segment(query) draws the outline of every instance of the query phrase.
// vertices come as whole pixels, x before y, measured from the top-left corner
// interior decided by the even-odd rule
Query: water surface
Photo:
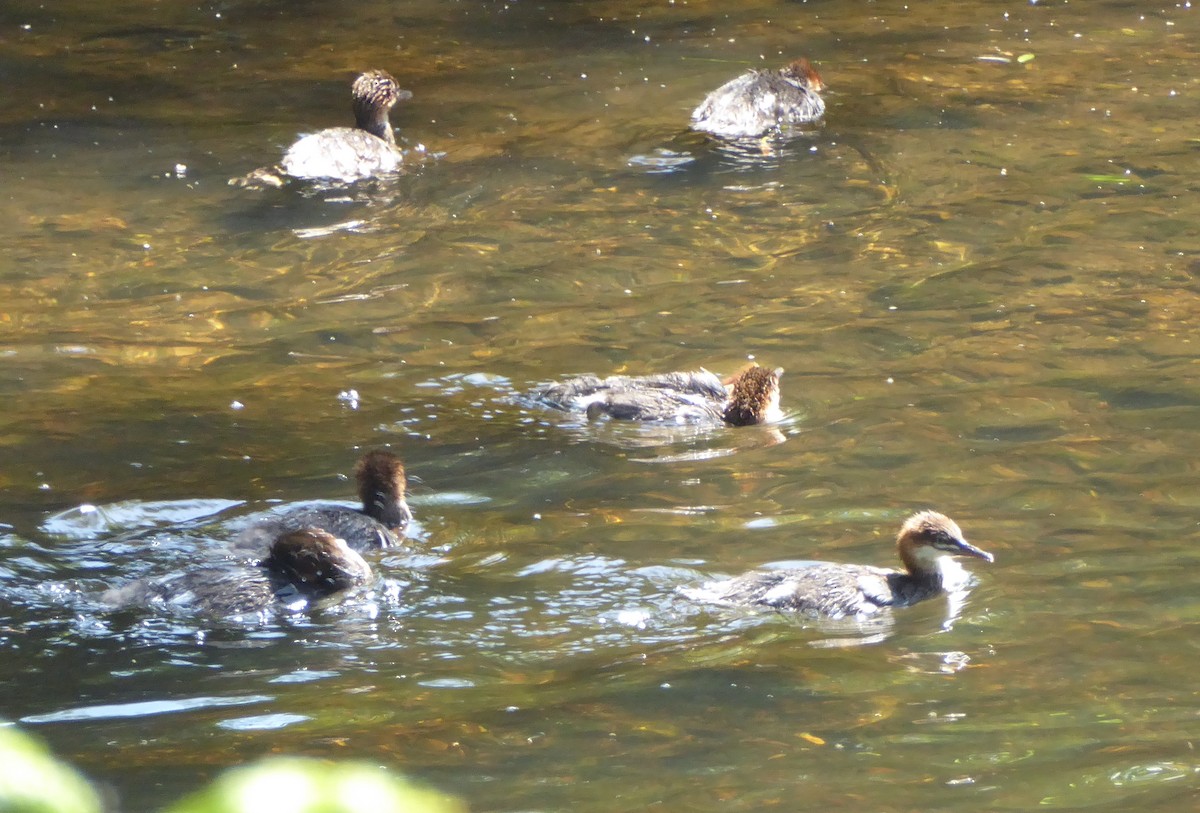
[[[1196,11],[1185,4],[971,2],[956,4],[797,2],[405,3],[40,4],[16,0],[1,9],[0,192],[0,573],[1,711],[117,793],[124,811],[156,810],[230,765],[270,752],[371,760],[464,796],[474,810],[1030,810],[1192,810],[1197,800],[1194,670],[1200,604],[1187,574],[1196,561],[1197,353]],[[408,463],[420,529],[411,547],[373,557],[381,581],[355,600],[258,626],[101,608],[104,587],[210,559],[239,520],[287,501],[352,498],[352,461],[372,446],[392,446]],[[823,559],[890,564],[890,537],[908,512],[929,506],[951,514],[998,562],[971,564],[978,582],[954,619],[938,600],[909,609],[881,634],[821,629],[776,616],[713,611],[690,604],[674,588],[773,561]],[[579,372],[733,371],[750,358],[786,368],[782,427],[669,433],[575,423],[512,398],[532,383]],[[388,68],[415,96],[394,115],[413,169],[388,184],[250,192],[225,181],[276,159],[297,132],[347,123],[349,80],[365,67]],[[779,65],[803,53],[815,59],[831,89],[824,127],[751,161],[724,153],[684,129],[702,95],[747,67]]]

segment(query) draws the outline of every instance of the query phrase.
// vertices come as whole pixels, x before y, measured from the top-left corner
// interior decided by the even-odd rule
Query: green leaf
[[[277,810],[293,813],[465,813],[466,807],[458,799],[414,785],[406,779],[364,763],[330,763],[312,759],[280,757],[225,772],[208,787],[170,807],[166,813],[260,813]]]
[[[7,813],[100,813],[101,807],[96,793],[87,781],[72,768],[56,760],[42,743],[13,726],[0,727],[0,811]]]

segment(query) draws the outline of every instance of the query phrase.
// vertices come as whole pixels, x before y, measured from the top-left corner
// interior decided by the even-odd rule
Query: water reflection
[[[107,720],[130,717],[143,717],[182,712],[197,709],[218,708],[267,702],[272,698],[265,696],[252,696],[237,698],[200,697],[166,701],[148,701],[117,706],[112,705],[85,707],[43,715],[32,715],[22,718],[21,722],[32,724],[70,722],[94,720]]]

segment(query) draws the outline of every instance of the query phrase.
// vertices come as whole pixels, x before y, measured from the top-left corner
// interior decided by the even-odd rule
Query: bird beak
[[[969,543],[964,539],[958,539],[959,554],[970,556],[982,559],[989,563],[994,562],[994,555]]]

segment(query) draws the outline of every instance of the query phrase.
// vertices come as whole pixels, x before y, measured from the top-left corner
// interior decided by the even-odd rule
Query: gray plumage
[[[684,423],[720,422],[727,394],[721,380],[710,372],[702,370],[694,372],[680,372],[643,376],[611,376],[604,378],[586,375],[534,389],[533,397],[543,404],[563,410],[584,412],[593,419],[605,416],[622,420],[647,421],[666,421]]]
[[[951,557],[970,556],[992,562],[991,554],[966,542],[958,525],[941,513],[922,511],[908,518],[897,536],[897,551],[906,568],[902,571],[864,565],[821,562],[799,568],[752,571],[736,577],[680,590],[687,596],[698,601],[799,612],[815,617],[840,618],[854,616],[870,616],[888,608],[907,606],[962,586],[967,581],[967,572]]]
[[[886,607],[905,606],[943,592],[940,579],[913,576],[897,571],[867,566],[820,563],[805,568],[753,571],[723,582],[712,583],[700,589],[684,590],[689,597],[723,603],[749,605],[834,618],[856,615],[871,615]]]
[[[806,59],[800,59],[779,70],[752,70],[726,83],[710,93],[693,112],[691,125],[693,129],[728,138],[748,138],[762,135],[772,130],[816,121],[824,115],[825,105],[819,92],[824,86],[819,76]]]
[[[142,579],[106,591],[101,599],[114,607],[141,606],[166,609],[213,617],[256,616],[279,607],[303,606],[310,602],[364,583],[371,577],[370,567],[358,554],[348,548],[344,541],[318,529],[307,528],[283,534],[275,539],[266,558],[254,564],[230,560],[217,565],[207,565],[157,579]]]
[[[630,421],[689,424],[729,425],[740,426],[779,419],[779,379],[782,369],[771,370],[752,364],[726,383],[709,371],[676,372],[643,376],[611,376],[603,378],[593,375],[585,375],[535,388],[530,396],[535,402],[558,409],[585,413],[590,420],[605,418]]]
[[[365,178],[389,174],[399,169],[402,160],[389,119],[389,111],[399,101],[411,98],[411,92],[399,88],[394,78],[384,70],[371,70],[363,73],[353,82],[352,93],[355,127],[333,127],[302,136],[289,147],[279,164],[258,169],[243,177],[231,179],[230,184],[249,187],[282,186],[289,177],[304,180],[323,180],[348,183]]]
[[[280,163],[283,173],[297,179],[325,179],[350,182],[363,178],[395,172],[402,163],[401,156],[394,146],[367,131],[347,127],[327,128],[327,129],[301,137],[288,149]]]
[[[394,454],[383,450],[373,450],[364,454],[356,464],[355,473],[362,509],[334,505],[297,508],[262,520],[241,532],[234,541],[235,547],[246,550],[265,550],[268,544],[282,534],[307,528],[319,529],[344,540],[351,549],[360,552],[399,545],[403,532],[413,516],[406,502],[406,474],[402,463]]]

